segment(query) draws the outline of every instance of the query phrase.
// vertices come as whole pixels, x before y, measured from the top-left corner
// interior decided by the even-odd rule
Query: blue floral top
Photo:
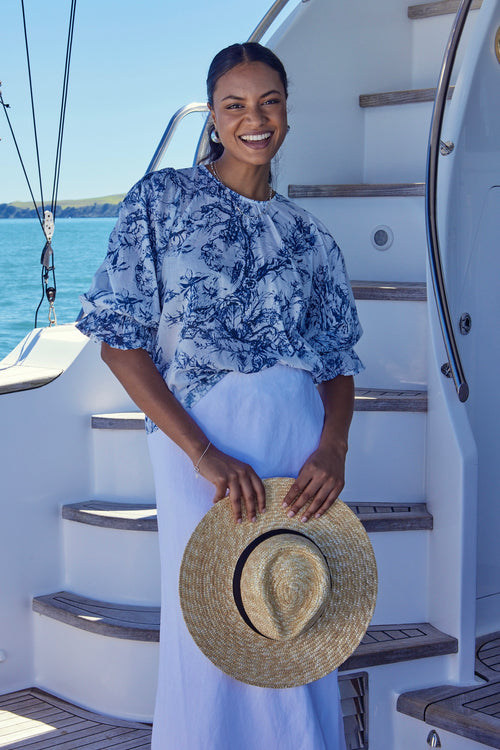
[[[167,169],[149,174],[136,184],[123,201],[117,223],[111,235],[107,257],[95,276],[90,291],[81,298],[85,316],[77,325],[83,333],[119,349],[146,349],[172,392],[188,409],[229,372],[253,373],[280,363],[309,371],[316,383],[361,371],[362,365],[352,348],[362,334],[341,253],[325,226],[279,193],[267,202],[252,201],[225,187],[203,166],[181,170]],[[147,430],[155,428],[148,420]]]

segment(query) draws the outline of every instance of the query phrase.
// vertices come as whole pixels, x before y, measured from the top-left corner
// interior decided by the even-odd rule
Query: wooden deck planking
[[[33,688],[0,697],[0,749],[5,750],[77,750],[103,750],[107,749],[122,750],[151,749],[151,729],[150,725],[110,718],[77,707],[37,689]]]

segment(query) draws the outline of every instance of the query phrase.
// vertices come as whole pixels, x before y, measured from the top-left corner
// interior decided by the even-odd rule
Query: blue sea
[[[45,240],[40,224],[37,219],[0,219],[0,261],[1,265],[0,318],[0,359],[7,355],[34,326],[35,312],[42,295],[41,273],[42,267],[40,262]],[[81,307],[78,296],[88,290],[93,274],[105,256],[109,234],[117,220],[113,218],[56,219],[56,227],[52,242],[57,290],[55,308],[58,323],[69,323],[76,319]],[[38,314],[38,327],[48,325],[49,302],[45,298]],[[48,284],[52,286],[51,275]]]

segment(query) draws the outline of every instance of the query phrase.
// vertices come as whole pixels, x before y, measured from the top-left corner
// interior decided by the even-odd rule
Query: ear
[[[216,126],[215,115],[213,107],[207,102],[207,106],[211,117],[214,124],[215,130],[216,128]]]

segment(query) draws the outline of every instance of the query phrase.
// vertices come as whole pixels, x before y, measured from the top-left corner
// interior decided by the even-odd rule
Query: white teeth
[[[268,132],[266,133],[259,134],[253,135],[247,135],[241,136],[242,140],[249,141],[261,141],[270,138],[272,133]]]

